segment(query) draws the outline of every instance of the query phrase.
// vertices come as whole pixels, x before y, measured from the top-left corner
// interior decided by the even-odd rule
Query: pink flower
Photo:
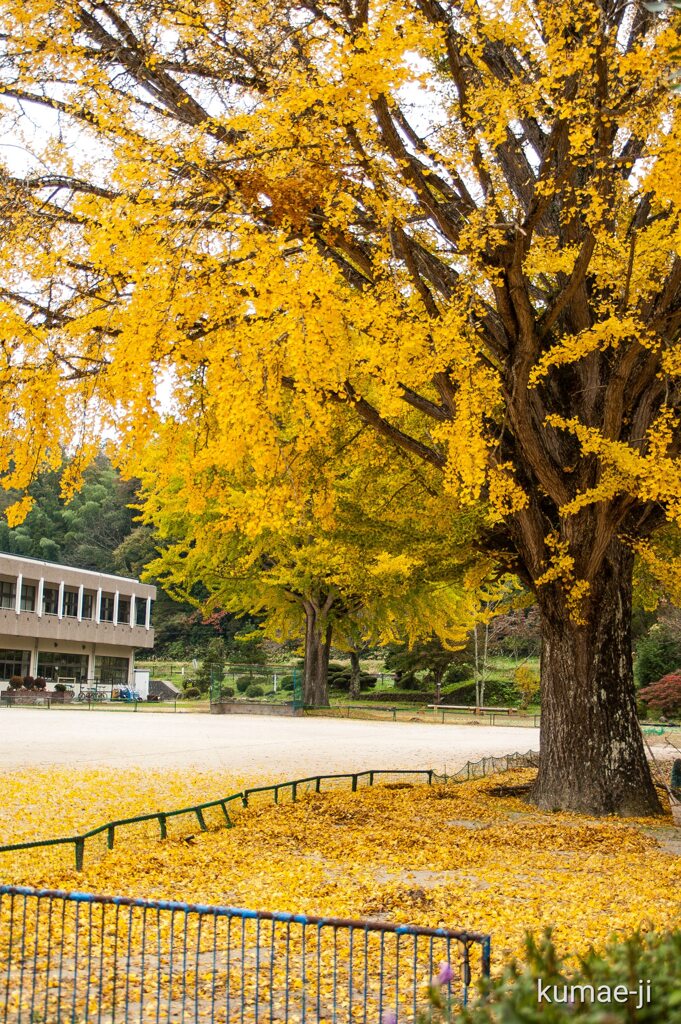
[[[438,973],[434,979],[434,983],[440,986],[446,985],[452,981],[454,977],[454,973],[450,964],[447,960],[440,963],[440,968]]]
[[[394,1010],[389,1009],[383,1012],[382,1019],[382,1024],[397,1024],[397,1016]]]

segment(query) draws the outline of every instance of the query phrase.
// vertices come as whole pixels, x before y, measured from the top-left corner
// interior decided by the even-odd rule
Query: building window
[[[35,611],[35,605],[36,589],[34,585],[24,584],[22,586],[20,606],[22,611]]]
[[[145,598],[141,597],[135,597],[135,622],[137,626],[146,626],[146,607],[147,603]]]
[[[0,649],[0,678],[6,682],[13,676],[19,676],[23,677],[29,674],[30,662],[30,651],[16,650]]]
[[[83,683],[87,680],[88,660],[87,655],[81,655],[58,652],[38,652],[38,675],[55,682],[60,678],[67,679],[73,679],[78,683]]]
[[[89,592],[84,592],[82,614],[83,619],[92,619],[94,606],[94,595]]]
[[[16,581],[0,581],[0,608],[7,609],[15,609],[16,593]]]
[[[113,622],[114,616],[114,595],[102,595],[101,602],[100,621]]]
[[[78,597],[78,591],[64,591],[64,600],[63,615],[70,617],[77,617]]]
[[[43,594],[43,612],[46,614],[58,614],[59,591],[58,588],[46,587],[45,586]]]
[[[118,657],[97,655],[95,658],[95,677],[96,681],[106,685],[124,686],[128,684],[129,666],[129,659]]]
[[[119,601],[117,621],[120,624],[128,625],[130,620],[130,599],[128,598],[119,597]]]

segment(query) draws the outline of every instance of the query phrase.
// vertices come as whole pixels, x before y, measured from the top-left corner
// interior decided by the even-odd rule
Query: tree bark
[[[328,670],[332,633],[332,625],[325,622],[325,618],[317,606],[309,601],[304,602],[306,625],[304,666],[303,677],[303,702],[305,706],[318,707],[325,707],[329,706],[328,691]]]
[[[577,624],[570,616],[563,593],[555,583],[536,588],[542,628],[541,685],[542,700],[540,769],[530,799],[542,809],[571,811],[603,815],[612,813],[633,816],[662,813],[652,780],[637,719],[631,648],[632,551],[613,539],[598,574],[591,584],[584,624]]]
[[[442,696],[441,690],[442,688],[442,681],[444,673],[444,667],[440,665],[437,665],[434,670],[434,699],[436,704],[440,704]]]
[[[350,692],[351,699],[359,699],[361,692],[360,678],[361,674],[361,669],[359,653],[356,649],[351,649],[349,653],[351,665]]]

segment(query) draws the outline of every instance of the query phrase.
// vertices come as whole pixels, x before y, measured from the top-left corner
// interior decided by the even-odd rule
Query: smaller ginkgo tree
[[[347,459],[347,436],[339,429],[333,459],[326,448],[310,448],[303,459],[286,460],[286,430],[281,430],[281,464],[261,474],[246,455],[240,469],[226,459],[220,437],[204,431],[198,451],[195,423],[167,420],[145,452],[140,508],[144,521],[153,526],[161,542],[158,557],[146,567],[171,595],[191,601],[208,613],[217,609],[261,618],[263,634],[278,640],[301,639],[304,647],[303,701],[313,707],[328,704],[327,671],[332,640],[337,646],[351,648],[361,641],[380,643],[414,640],[435,634],[448,645],[463,646],[468,631],[484,608],[478,594],[483,581],[495,573],[492,561],[478,558],[471,546],[481,513],[458,514],[454,502],[450,503],[450,517],[443,517],[443,497],[429,490],[420,470],[405,461],[402,481],[387,491],[381,472],[381,453],[371,432],[354,441],[352,462]],[[421,519],[430,506],[433,529],[423,532]]]

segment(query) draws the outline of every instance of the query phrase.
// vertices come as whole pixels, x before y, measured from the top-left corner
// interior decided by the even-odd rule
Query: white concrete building
[[[78,688],[96,683],[106,686],[132,685],[134,678],[134,649],[153,647],[154,637],[151,622],[152,603],[156,595],[156,588],[128,578],[89,571],[0,552],[0,690],[6,689],[9,678],[14,675],[44,676],[51,685],[61,680]]]

